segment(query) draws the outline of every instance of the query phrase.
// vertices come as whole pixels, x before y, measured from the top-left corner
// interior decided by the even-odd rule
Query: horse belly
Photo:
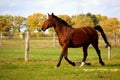
[[[71,47],[80,47],[84,45],[85,44],[89,44],[90,43],[89,39],[90,40],[88,36],[86,34],[80,35],[79,34],[75,35],[72,39],[70,45],[71,43]]]

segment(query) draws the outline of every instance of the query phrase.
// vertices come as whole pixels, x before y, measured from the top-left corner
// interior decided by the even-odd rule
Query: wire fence
[[[43,36],[45,35],[41,36],[39,36],[35,37],[37,36],[31,36],[30,34],[30,47],[37,47],[35,48],[40,47],[59,47],[60,45],[59,46],[59,41],[57,35],[54,35],[54,34],[50,36]],[[25,46],[25,34],[23,35],[24,34],[17,36],[19,35],[15,36],[14,36],[8,33],[2,33],[4,34],[1,38],[3,39],[0,39],[1,40],[0,43],[1,41],[1,46],[4,45],[9,45],[13,46],[11,45],[16,46],[14,45],[15,43],[17,47],[17,44],[19,48],[19,46],[22,47],[20,46]],[[108,40],[110,43],[112,47],[120,47],[120,37],[117,36],[115,39],[114,36],[109,36],[111,37],[107,36]],[[99,47],[105,47],[106,45],[101,35],[99,35]],[[5,35],[6,34],[8,35]]]
[[[33,49],[37,50],[41,49],[45,48],[44,49],[48,48],[52,48],[53,49],[55,47],[60,47],[58,37],[54,34],[51,36],[41,36],[37,37],[29,35],[29,37],[26,35],[22,36],[24,35],[15,36],[7,35],[8,36],[4,35],[6,36],[1,36],[0,41],[1,39],[0,43],[1,42],[0,48],[5,47],[3,48],[7,50],[12,49],[14,52],[14,48],[16,50],[21,49],[21,51],[24,51],[25,49],[25,61],[28,61],[29,59],[29,47],[31,51],[31,49]],[[120,38],[118,37],[117,36],[115,40],[114,37],[108,37],[108,40],[112,46],[113,47],[120,47]],[[99,47],[106,47],[106,45],[103,39],[102,40],[102,36],[99,36]],[[108,48],[108,59],[110,59],[111,55],[111,53],[109,47]],[[25,41],[27,40],[30,42]]]

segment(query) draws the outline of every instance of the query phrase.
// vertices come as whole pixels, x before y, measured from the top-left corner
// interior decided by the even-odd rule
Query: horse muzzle
[[[47,30],[45,28],[41,28],[42,32],[43,31]]]

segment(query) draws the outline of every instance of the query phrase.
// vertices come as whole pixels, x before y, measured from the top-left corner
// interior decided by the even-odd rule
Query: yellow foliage
[[[35,13],[35,14],[29,16],[27,19],[28,20],[27,24],[29,27],[29,29],[30,31],[39,30],[42,25],[44,20],[45,20],[46,16],[43,14],[39,13]]]
[[[105,20],[101,22],[100,23],[100,24],[106,32],[113,32],[111,33],[118,31],[119,25],[119,20],[118,22],[117,18],[110,18]]]

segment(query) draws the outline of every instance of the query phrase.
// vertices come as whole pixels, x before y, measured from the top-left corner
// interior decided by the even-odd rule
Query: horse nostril
[[[43,28],[40,29],[43,31],[45,31],[45,29]]]

